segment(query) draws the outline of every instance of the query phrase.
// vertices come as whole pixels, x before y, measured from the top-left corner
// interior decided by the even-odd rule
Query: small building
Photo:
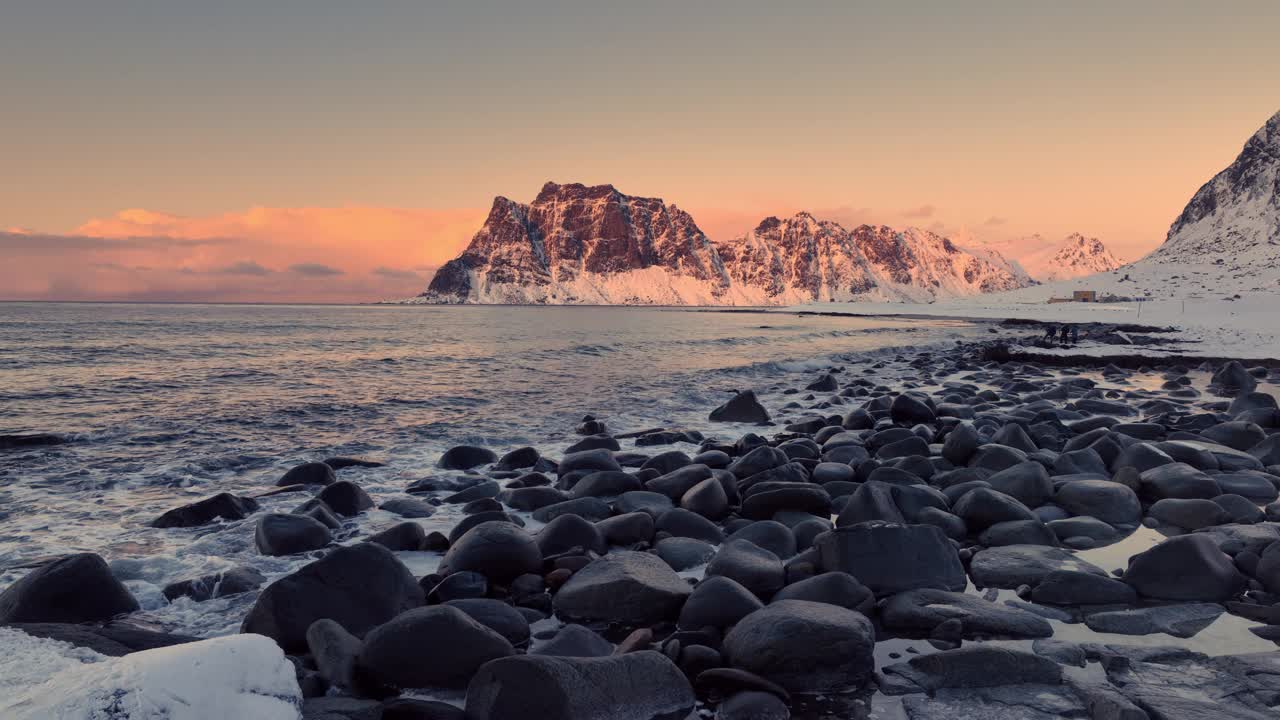
[[[1097,290],[1077,290],[1073,292],[1072,301],[1077,302],[1097,302]]]

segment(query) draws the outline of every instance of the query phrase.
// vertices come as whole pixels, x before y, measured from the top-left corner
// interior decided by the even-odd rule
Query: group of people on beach
[[[1047,324],[1045,334],[1043,340],[1049,343],[1055,342],[1055,336],[1062,345],[1073,344],[1079,343],[1079,330],[1077,325],[1071,324],[1063,324],[1059,326],[1052,324]]]

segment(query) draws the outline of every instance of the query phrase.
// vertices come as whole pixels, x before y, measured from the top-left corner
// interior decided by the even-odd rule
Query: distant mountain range
[[[1259,277],[1250,287],[1263,287],[1280,274],[1280,116],[1277,112],[1247,143],[1237,159],[1200,189],[1170,228],[1166,242],[1145,258],[1125,267],[1099,240],[1076,233],[1055,244],[1038,235],[1002,244],[952,240],[920,228],[861,225],[850,229],[803,212],[787,218],[767,217],[745,235],[716,242],[706,236],[688,213],[659,199],[628,196],[610,185],[547,184],[529,205],[497,197],[484,225],[461,254],[441,267],[416,303],[464,303],[770,305],[833,301],[888,301],[925,302],[1091,276],[1121,268],[1141,275],[1144,268],[1184,265],[1213,266],[1232,281]],[[1197,287],[1213,290],[1202,272]]]
[[[964,247],[924,229],[863,225],[850,229],[803,212],[787,218],[766,217],[749,234],[714,242],[703,233],[689,214],[656,198],[630,197],[610,185],[548,184],[529,205],[497,197],[482,228],[459,256],[440,268],[418,303],[768,305],[831,301],[895,301],[918,302],[1020,288],[1037,280],[1018,263],[991,247]],[[1057,252],[1062,257],[1048,264],[1060,272],[1083,272],[1115,266],[1116,262],[1099,242],[1072,235]]]

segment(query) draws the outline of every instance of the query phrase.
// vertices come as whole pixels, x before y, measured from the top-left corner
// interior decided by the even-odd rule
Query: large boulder
[[[337,480],[336,475],[332,467],[322,462],[309,462],[294,467],[289,470],[277,481],[276,485],[282,487],[296,485],[329,485]]]
[[[477,446],[460,445],[451,448],[441,455],[436,465],[442,469],[467,470],[479,466],[498,462],[498,456],[491,450]]]
[[[675,618],[693,589],[663,560],[651,554],[629,551],[615,551],[591,562],[572,576],[554,597],[555,612],[563,618],[612,621],[639,625]]]
[[[723,576],[734,580],[761,599],[766,601],[785,585],[785,571],[782,563],[777,555],[747,540],[739,539],[725,542],[716,553],[708,565],[705,572],[708,577]]]
[[[1082,559],[1065,549],[1036,545],[1013,545],[986,549],[974,554],[969,570],[976,586],[983,588],[1003,588],[1012,589],[1024,585],[1034,586],[1043,581],[1045,577],[1056,571],[1065,570],[1084,572],[1106,577],[1107,573],[1100,568]]]
[[[491,521],[479,524],[469,530],[452,544],[442,560],[439,574],[444,575],[461,571],[474,571],[482,574],[494,582],[506,583],[523,574],[540,573],[542,569],[542,553],[536,540],[522,529],[511,523],[500,521]]]
[[[763,607],[761,601],[747,588],[732,579],[722,576],[712,576],[698,584],[682,608],[679,616],[678,628],[695,630],[710,626],[720,628],[726,628],[735,624],[744,617]]]
[[[875,604],[874,594],[852,576],[845,572],[827,572],[795,582],[786,586],[772,597],[774,602],[782,600],[802,600],[828,603],[855,610],[865,611]]]
[[[262,634],[274,639],[289,653],[305,652],[307,628],[316,620],[330,618],[356,636],[362,636],[371,629],[410,609],[421,605],[424,600],[423,590],[406,567],[386,548],[369,542],[338,548],[325,557],[281,578],[264,589],[241,625],[241,632]]]
[[[220,493],[211,497],[172,509],[152,521],[151,526],[156,528],[195,527],[209,523],[216,519],[239,520],[260,509],[257,501],[251,498],[237,496],[230,493]]]
[[[1111,524],[1137,524],[1141,518],[1141,504],[1135,492],[1125,485],[1108,480],[1094,479],[1085,479],[1068,482],[1062,485],[1055,494],[1053,502],[1076,516],[1090,516]]]
[[[340,480],[325,487],[317,494],[316,499],[323,502],[336,514],[347,517],[353,517],[366,510],[374,507],[374,503],[370,496],[356,483],[346,480]]]
[[[1053,484],[1044,466],[1038,462],[1026,461],[1000,471],[986,479],[993,489],[1015,498],[1031,509],[1044,504],[1053,496]]]
[[[684,717],[694,706],[695,698],[688,679],[666,656],[651,650],[606,657],[575,657],[527,655],[497,659],[481,667],[467,688],[466,716],[475,720],[648,720],[663,717]]]
[[[489,661],[514,654],[513,646],[498,633],[457,608],[448,604],[413,609],[399,615],[367,633],[359,660],[360,667],[373,679],[397,688],[458,687],[465,685],[482,665]]]
[[[820,569],[825,572],[838,571],[852,575],[879,596],[924,587],[961,591],[968,582],[956,549],[939,528],[929,525],[906,525],[887,523],[862,523],[835,529],[816,538],[814,544]]]
[[[121,582],[113,576],[106,562],[96,554],[82,553],[60,557],[30,572],[0,593],[0,623],[84,623],[110,620],[114,616],[139,610],[139,604]]]
[[[1200,498],[1164,498],[1152,504],[1148,511],[1149,515],[1161,523],[1186,530],[1192,530],[1224,524],[1231,520],[1227,510],[1212,500]]]
[[[1130,558],[1123,580],[1143,596],[1155,599],[1220,602],[1234,598],[1244,589],[1245,579],[1236,569],[1231,558],[1222,552],[1212,538],[1201,533],[1170,538],[1151,548]]]
[[[754,391],[748,390],[737,394],[724,404],[716,408],[710,413],[709,421],[716,422],[769,423],[770,415],[759,401]]]
[[[264,516],[258,521],[255,533],[255,545],[263,555],[279,556],[290,555],[324,548],[332,540],[329,528],[321,522],[308,516],[282,513],[272,513]]]
[[[1154,500],[1169,498],[1198,498],[1211,499],[1222,493],[1214,479],[1199,470],[1181,462],[1156,467],[1141,473],[1141,487],[1144,494]]]
[[[781,600],[743,618],[724,638],[724,651],[733,666],[755,673],[793,692],[827,692],[858,688],[864,685],[873,673],[875,632],[869,620],[861,613],[834,605],[800,600]]]
[[[953,508],[954,514],[963,520],[967,530],[979,532],[995,525],[1008,522],[1035,520],[1037,516],[1022,503],[1014,497],[987,487],[977,487],[967,492],[958,499]]]

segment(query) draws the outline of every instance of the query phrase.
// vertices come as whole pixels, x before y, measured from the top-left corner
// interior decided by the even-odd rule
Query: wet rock
[[[592,562],[572,576],[554,597],[555,611],[561,617],[586,620],[604,620],[635,624],[649,623],[674,618],[692,591],[688,584],[659,558],[649,554],[627,551],[614,551]]]
[[[699,482],[682,495],[680,499],[680,507],[713,520],[718,520],[729,513],[729,499],[720,481],[714,478],[708,478]]]
[[[489,586],[488,579],[480,573],[468,571],[462,571],[453,573],[431,585],[427,595],[427,602],[435,604],[445,603],[455,599],[478,598],[484,597],[488,592]]]
[[[542,528],[534,538],[543,558],[571,551],[575,548],[581,548],[603,554],[607,547],[604,539],[597,527],[591,522],[575,515],[560,515]]]
[[[535,486],[503,490],[497,496],[497,500],[508,506],[517,510],[528,511],[533,511],[569,500],[571,496],[563,491],[556,488],[544,486]]]
[[[332,467],[322,462],[309,462],[294,467],[285,473],[275,484],[280,487],[295,485],[329,485],[338,480]]]
[[[512,606],[499,600],[483,598],[449,600],[445,605],[457,608],[479,623],[498,633],[514,646],[518,647],[527,644],[530,638],[529,622],[522,613]]]
[[[1048,573],[1032,590],[1031,599],[1036,602],[1056,605],[1123,604],[1132,604],[1137,602],[1137,594],[1132,587],[1118,580],[1092,573],[1066,570]]]
[[[590,497],[581,497],[555,503],[538,508],[532,512],[532,517],[539,522],[547,523],[563,515],[576,515],[594,521],[602,520],[609,517],[612,513],[607,503],[598,498]]]
[[[498,457],[493,451],[480,447],[465,445],[461,445],[450,448],[438,459],[437,466],[443,469],[466,470],[480,466],[498,462]]]
[[[979,535],[978,542],[984,546],[993,547],[1015,545],[1042,545],[1055,547],[1059,545],[1058,536],[1037,518],[1027,520],[1007,521],[990,526]]]
[[[650,542],[655,534],[655,523],[653,518],[650,514],[643,512],[633,512],[598,521],[595,526],[607,544],[618,546],[629,546],[641,542]]]
[[[330,529],[322,523],[308,516],[279,513],[272,513],[264,516],[258,521],[255,532],[255,543],[258,550],[265,555],[281,556],[305,552],[322,548],[328,545],[331,539]]]
[[[381,545],[393,551],[416,551],[421,549],[426,541],[426,534],[421,525],[406,521],[370,536],[366,541]]]
[[[772,485],[759,484],[751,488],[742,502],[741,514],[749,519],[763,520],[785,511],[803,512],[821,516],[830,514],[831,500],[826,491],[819,486],[806,484]]]
[[[417,519],[429,517],[435,514],[435,507],[424,501],[411,497],[397,497],[385,501],[380,505],[380,509],[399,515],[404,518]]]
[[[1036,516],[1023,504],[1015,498],[1001,492],[985,487],[978,487],[962,495],[954,504],[953,511],[964,523],[970,531],[980,532],[999,523],[1036,520]]]
[[[317,620],[310,625],[305,634],[306,645],[320,675],[332,685],[346,689],[356,688],[357,678],[357,662],[363,646],[362,641],[351,634],[335,621],[326,618]]]
[[[409,697],[399,697],[390,699],[382,702],[380,720],[465,720],[465,713],[462,709],[443,702],[431,701]]]
[[[656,529],[660,532],[665,532],[676,537],[687,537],[718,545],[723,541],[723,534],[720,528],[706,518],[682,508],[674,508],[659,515],[656,520]]]
[[[256,589],[266,582],[266,577],[251,567],[236,567],[225,571],[204,576],[195,579],[180,581],[166,586],[163,590],[164,596],[171,602],[181,597],[188,597],[197,602],[241,593]]]
[[[613,645],[603,637],[583,625],[569,624],[563,627],[548,641],[530,650],[530,654],[569,657],[605,657],[613,654]]]
[[[743,618],[725,637],[724,650],[732,666],[760,675],[792,692],[823,692],[861,687],[870,677],[874,669],[873,651],[875,636],[871,623],[860,613],[834,605],[797,600],[781,600]]]
[[[773,601],[788,600],[800,600],[828,603],[855,610],[865,611],[874,605],[875,598],[871,590],[847,573],[836,571],[823,573],[788,585],[774,595]]]
[[[649,720],[662,717],[682,717],[694,707],[695,698],[689,682],[672,661],[657,651],[641,651],[608,657],[590,658],[526,655],[500,659],[484,665],[468,685],[466,706],[468,717],[490,720],[584,720],[594,718],[608,718],[612,720]]]
[[[1191,534],[1167,539],[1154,547],[1130,558],[1123,580],[1145,597],[1167,600],[1200,601],[1224,601],[1234,598],[1244,588],[1244,578],[1237,572],[1230,557],[1224,554],[1210,537],[1200,534]]]
[[[368,543],[336,548],[327,556],[277,580],[262,591],[242,624],[241,632],[262,634],[272,638],[287,652],[301,652],[306,648],[305,633],[312,622],[324,618],[330,618],[357,636],[423,602],[423,591],[405,566],[383,547]]]
[[[686,570],[710,562],[716,551],[714,546],[706,542],[692,538],[680,537],[670,537],[658,541],[655,545],[654,552],[673,569],[679,571]]]
[[[1247,451],[1265,440],[1267,436],[1263,429],[1254,423],[1245,421],[1229,421],[1209,428],[1201,432],[1202,436],[1215,443],[1238,450]]]
[[[1250,393],[1254,392],[1257,386],[1257,381],[1238,361],[1228,361],[1211,376],[1211,386],[1232,396]]]
[[[108,566],[100,556],[89,552],[63,556],[33,570],[0,592],[0,623],[83,623],[109,620],[114,616],[139,610],[139,604],[124,585],[112,575]]]
[[[622,467],[617,461],[611,451],[604,449],[596,449],[566,454],[559,463],[558,474],[563,476],[575,471],[622,471]]]
[[[748,390],[737,394],[727,402],[713,410],[708,418],[712,422],[768,423],[771,419],[769,414],[759,401],[754,391]]]
[[[1265,513],[1255,502],[1243,496],[1232,494],[1217,496],[1211,501],[1221,506],[1227,515],[1226,522],[1248,524],[1263,522],[1265,518]]]
[[[1229,521],[1229,516],[1226,510],[1212,500],[1196,499],[1165,498],[1156,502],[1148,509],[1149,516],[1164,524],[1188,530],[1193,530],[1223,524]]]
[[[1221,605],[1208,603],[1168,605],[1114,611],[1091,613],[1085,617],[1085,623],[1090,629],[1100,632],[1129,635],[1145,635],[1155,633],[1164,633],[1181,638],[1192,637],[1213,623],[1225,610]]]
[[[370,631],[365,639],[359,662],[361,667],[375,680],[393,687],[406,688],[463,686],[487,662],[512,655],[514,651],[510,643],[498,633],[475,620],[458,608],[446,604],[409,610]]]
[[[1280,541],[1269,544],[1261,553],[1255,574],[1257,578],[1269,592],[1280,595]]]
[[[216,519],[233,520],[243,519],[259,509],[259,504],[253,498],[239,497],[229,493],[220,493],[211,497],[193,503],[169,510],[151,522],[152,527],[160,528],[183,527],[195,527],[209,523]]]
[[[899,676],[920,690],[932,692],[948,688],[980,688],[1022,684],[1061,685],[1063,672],[1061,666],[1049,659],[1035,654],[991,645],[974,645],[958,649],[915,657],[905,663],[887,666],[883,670],[886,676]]]
[[[725,540],[725,544],[738,540],[748,541],[759,547],[772,553],[780,559],[785,560],[795,555],[797,550],[796,539],[791,529],[779,522],[771,520],[762,520],[751,523],[729,535]]]
[[[724,542],[706,568],[706,576],[723,576],[734,580],[763,600],[767,600],[785,585],[785,573],[782,563],[775,554],[758,546],[747,540],[740,539]]]
[[[1141,519],[1141,505],[1135,492],[1125,485],[1107,480],[1079,480],[1064,484],[1054,495],[1054,502],[1076,516],[1090,516],[1111,524],[1136,524]]]
[[[589,496],[603,498],[616,497],[630,491],[637,491],[643,489],[640,481],[632,474],[619,471],[598,471],[587,475],[576,483],[570,492],[570,497],[576,498]]]
[[[1027,461],[1000,471],[989,477],[987,481],[993,489],[1015,498],[1029,508],[1037,507],[1047,502],[1054,495],[1053,484],[1044,466],[1037,462]]]
[[[896,594],[885,601],[881,609],[881,620],[886,628],[893,630],[928,633],[944,622],[959,620],[961,636],[968,639],[990,636],[1009,638],[1044,638],[1053,634],[1050,624],[1044,619],[1026,611],[989,602],[979,597],[962,593],[927,589],[919,589]]]
[[[697,585],[681,610],[678,621],[678,627],[686,629],[698,629],[709,626],[723,629],[734,625],[744,617],[763,607],[762,602],[750,590],[731,578],[723,576],[711,576]]]
[[[824,572],[839,571],[851,574],[879,596],[924,587],[950,590],[962,590],[968,582],[955,547],[938,528],[926,525],[903,525],[883,523],[863,523],[836,529],[818,537],[814,545],[820,567]]]
[[[1068,550],[1043,546],[1015,545],[982,550],[974,555],[969,567],[974,583],[980,587],[1013,589],[1021,585],[1036,586],[1051,573],[1062,570],[1085,572],[1106,577],[1107,572],[1079,558]]]
[[[505,583],[523,574],[540,572],[542,565],[542,554],[535,539],[522,529],[508,522],[483,522],[470,529],[452,544],[441,563],[439,572],[443,575],[461,571],[474,571],[482,574],[494,582]]]
[[[624,493],[615,500],[614,505],[619,513],[644,512],[656,518],[659,515],[673,507],[671,499],[662,494],[646,491],[633,491]]]
[[[894,422],[911,425],[920,424],[932,424],[937,420],[932,408],[918,397],[904,393],[894,398],[890,408],[890,417]]]
[[[7,623],[3,626],[20,631],[33,637],[47,638],[67,643],[76,647],[87,648],[103,655],[118,657],[141,651],[198,641],[199,638],[149,630],[118,621],[112,621],[105,624],[55,623]]]
[[[494,480],[486,480],[447,496],[442,499],[445,504],[462,504],[471,502],[478,499],[487,498],[494,498],[498,496],[502,489],[499,483]]]
[[[976,451],[981,443],[981,437],[972,422],[961,422],[950,431],[943,443],[942,456],[957,466],[966,464]]]

